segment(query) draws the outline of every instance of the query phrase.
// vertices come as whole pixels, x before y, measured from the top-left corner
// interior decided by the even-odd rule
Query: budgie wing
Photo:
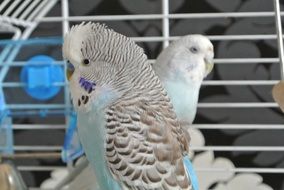
[[[114,177],[123,185],[124,189],[153,189],[158,190],[179,189],[191,189],[191,185],[186,173],[183,163],[183,152],[187,150],[188,142],[176,120],[173,112],[169,111],[162,106],[151,106],[141,101],[132,101],[116,104],[108,108],[106,113],[107,122],[106,126],[107,130],[106,155],[109,168]]]

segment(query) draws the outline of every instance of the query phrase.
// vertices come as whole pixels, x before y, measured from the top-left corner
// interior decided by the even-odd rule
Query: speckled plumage
[[[113,31],[99,24],[86,23],[73,27],[64,39],[63,52],[64,57],[74,65],[75,70],[70,79],[70,87],[73,103],[78,113],[78,127],[79,135],[88,159],[95,171],[101,189],[150,189],[165,190],[169,189],[186,190],[191,189],[191,185],[183,165],[183,156],[188,150],[188,141],[179,124],[168,97],[158,78],[153,71],[142,49],[128,38]],[[95,88],[90,92],[84,88],[80,82],[80,78],[84,78],[88,82],[96,84]],[[88,59],[91,63],[84,66],[84,59]],[[83,96],[89,97],[87,102],[82,101]]]

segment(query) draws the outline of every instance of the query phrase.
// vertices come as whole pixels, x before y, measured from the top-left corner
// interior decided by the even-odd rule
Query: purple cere
[[[88,81],[85,79],[81,77],[80,78],[79,82],[81,87],[85,89],[85,92],[86,90],[89,94],[90,93],[94,90],[95,90],[95,88],[96,84]]]

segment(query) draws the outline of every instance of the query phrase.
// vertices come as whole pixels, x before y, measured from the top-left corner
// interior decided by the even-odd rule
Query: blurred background
[[[198,147],[192,156],[194,165],[206,168],[229,168],[228,171],[197,171],[200,181],[205,189],[234,189],[234,182],[238,184],[250,184],[238,189],[257,189],[266,190],[271,189],[284,190],[284,152],[273,150],[284,146],[284,115],[273,101],[271,91],[273,86],[280,78],[280,67],[278,57],[273,1],[263,0],[181,0],[169,1],[169,14],[174,16],[186,12],[186,18],[169,18],[169,38],[164,35],[162,18],[153,19],[117,19],[109,17],[91,17],[101,15],[125,15],[129,18],[136,15],[163,14],[162,0],[144,0],[140,1],[128,0],[85,0],[81,1],[69,0],[70,26],[85,20],[97,20],[106,24],[111,28],[129,37],[133,37],[144,50],[150,59],[155,59],[162,50],[164,41],[171,40],[178,36],[197,33],[207,35],[213,41],[216,60],[214,69],[203,84],[200,95],[200,106],[194,124],[192,133],[193,143]],[[65,130],[65,116],[61,114],[45,114],[44,109],[40,109],[42,115],[13,115],[12,122],[15,151],[28,153],[33,151],[48,150],[59,152],[64,140]],[[62,33],[62,1],[55,1],[50,10],[41,18],[30,21],[38,23],[27,39],[44,38],[51,43],[23,44],[13,61],[24,62],[37,55],[48,55],[62,65],[61,41]],[[53,159],[18,159],[14,161],[28,187],[38,187],[48,178],[53,170],[67,166],[58,158]],[[5,101],[7,105],[12,105],[11,109],[17,111],[13,105],[27,103],[34,104],[55,105],[64,104],[65,98],[64,89],[61,85],[58,94],[46,100],[39,100],[29,96],[22,87],[4,88]],[[12,82],[21,81],[22,66],[10,68],[3,82]],[[7,3],[5,8],[0,9],[0,25],[7,22],[7,18],[4,13],[14,0]],[[13,38],[13,32],[5,31],[0,34],[2,40]],[[23,32],[27,28],[22,24],[12,22],[12,26],[16,26]],[[283,20],[284,11],[284,1],[280,0]],[[0,42],[2,53],[6,44]],[[242,150],[242,147],[251,147],[251,150]],[[0,58],[2,67],[5,62]],[[39,4],[42,0],[33,0]],[[28,7],[33,1],[27,1]],[[50,38],[55,36],[53,44]],[[258,13],[255,17],[250,13]]]

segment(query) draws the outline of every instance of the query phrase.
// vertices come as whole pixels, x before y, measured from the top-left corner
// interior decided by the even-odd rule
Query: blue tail
[[[193,190],[199,190],[199,188],[197,176],[194,169],[192,164],[188,156],[184,156],[183,161],[186,168],[186,170],[188,174],[188,175],[190,178],[193,188]]]

